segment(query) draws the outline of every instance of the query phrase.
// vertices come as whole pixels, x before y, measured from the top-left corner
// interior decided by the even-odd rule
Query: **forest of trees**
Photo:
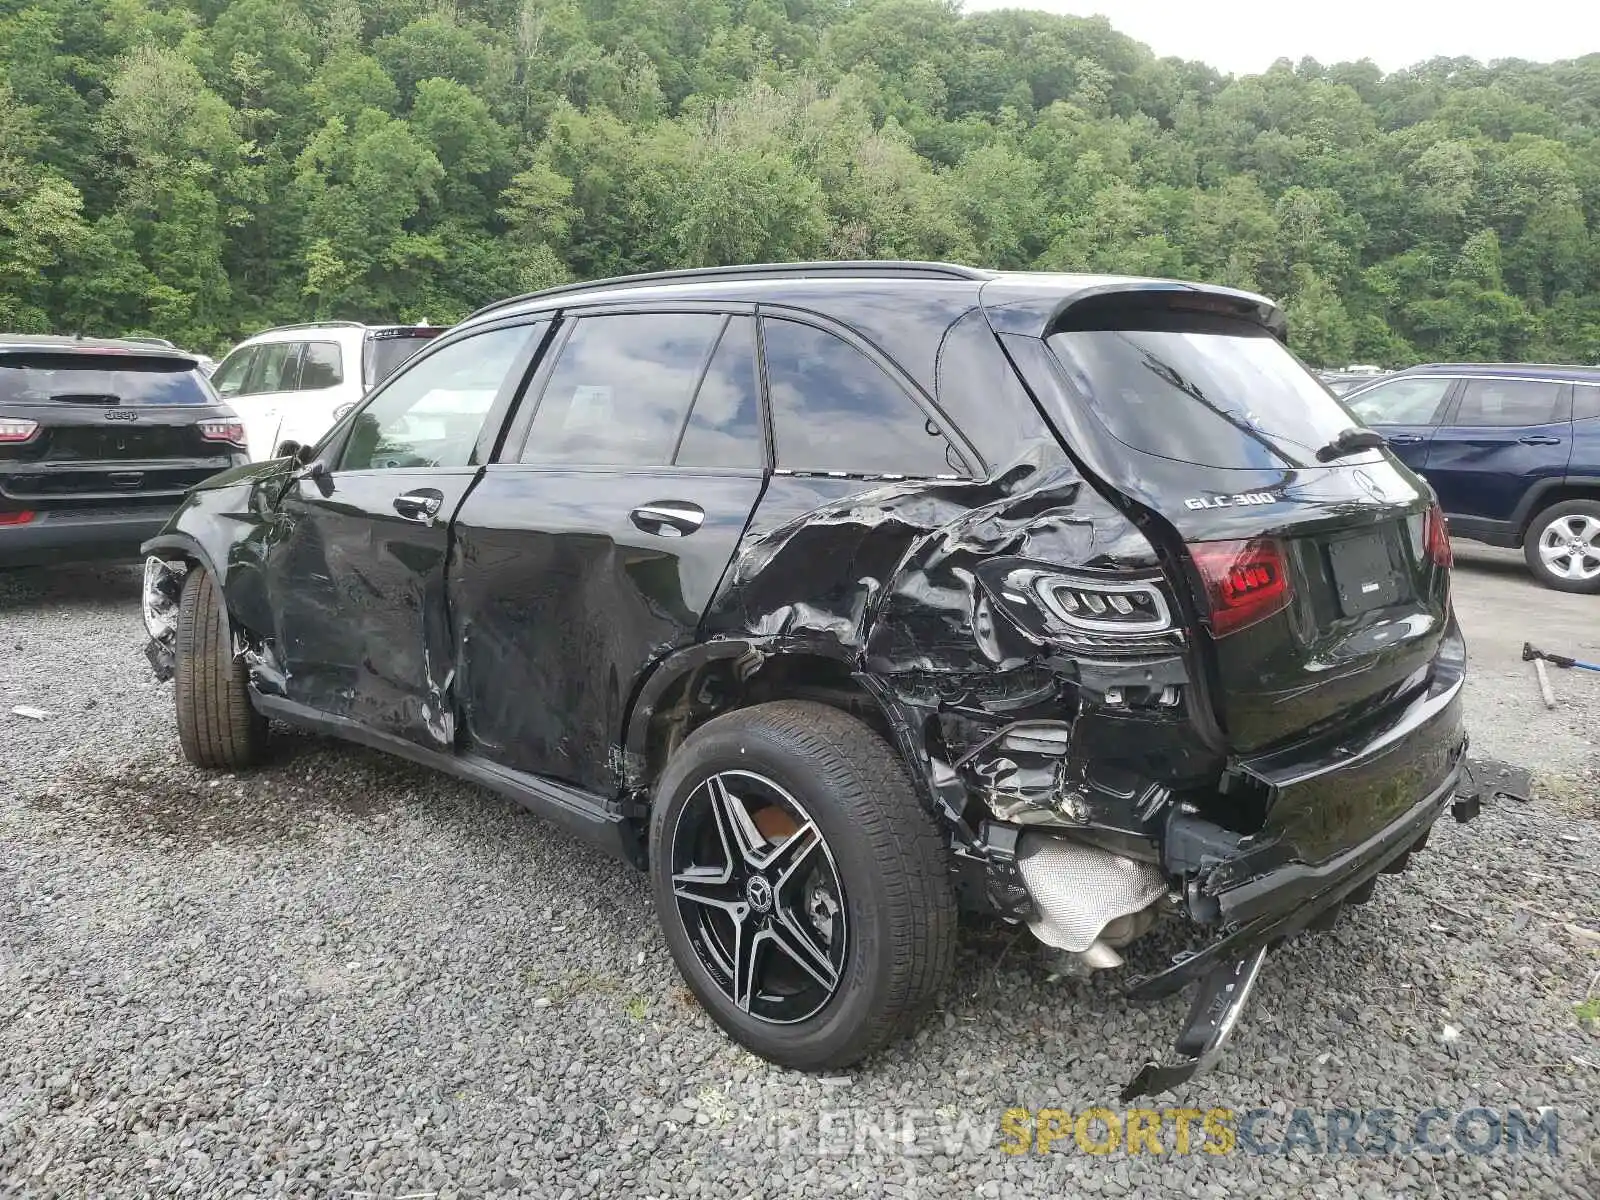
[[[1263,75],[1230,78],[1200,63],[1157,57],[1104,22],[1018,10],[967,15],[945,0],[346,0],[0,0],[0,330],[158,334],[206,351],[272,323],[336,317],[450,323],[486,300],[564,280],[673,266],[844,257],[936,258],[998,267],[1123,272],[1199,278],[1261,290],[1287,304],[1295,348],[1317,365],[1450,358],[1600,361],[1600,54],[1552,65],[1438,59],[1386,76],[1371,64],[1279,63]]]

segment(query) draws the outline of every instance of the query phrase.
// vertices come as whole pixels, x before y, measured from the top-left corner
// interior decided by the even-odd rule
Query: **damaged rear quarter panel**
[[[708,640],[730,640],[769,653],[807,653],[845,662],[886,711],[897,738],[935,806],[975,823],[986,815],[974,798],[1021,805],[1052,821],[1102,828],[1152,852],[1167,788],[1216,777],[1222,757],[1200,740],[1181,707],[1107,703],[1107,692],[1155,697],[1168,683],[1181,690],[1189,672],[1181,645],[1153,658],[1096,661],[1030,635],[1003,612],[979,577],[979,567],[1001,556],[1061,568],[1156,570],[1155,551],[1128,519],[1095,491],[1054,443],[1039,440],[984,480],[879,481],[776,474],[772,479],[703,629]],[[1059,723],[1059,749],[1035,759],[984,742],[1017,721]]]

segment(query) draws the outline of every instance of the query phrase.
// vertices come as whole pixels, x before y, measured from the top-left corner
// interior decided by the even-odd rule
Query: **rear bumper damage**
[[[1263,913],[1159,974],[1135,981],[1127,991],[1132,1000],[1150,1000],[1170,994],[1198,979],[1199,986],[1175,1045],[1175,1063],[1147,1062],[1120,1094],[1123,1101],[1171,1089],[1208,1068],[1218,1059],[1248,1000],[1250,990],[1271,945],[1328,920],[1346,900],[1370,888],[1377,875],[1402,869],[1410,853],[1422,847],[1436,819],[1449,807],[1458,821],[1469,821],[1479,813],[1477,797],[1456,797],[1461,773],[1459,762],[1444,782],[1408,812],[1362,844],[1320,865],[1289,865],[1251,882]]]
[[[1214,1064],[1233,1032],[1270,947],[1308,928],[1328,928],[1346,902],[1364,902],[1378,874],[1401,871],[1447,808],[1462,822],[1477,816],[1478,800],[1462,777],[1466,740],[1461,728],[1462,673],[1453,652],[1436,662],[1427,686],[1369,718],[1289,751],[1230,762],[1212,799],[1152,782],[1126,784],[1118,821],[1101,794],[1074,784],[1085,775],[1072,765],[1068,743],[1081,743],[1084,725],[1063,734],[1056,749],[1041,721],[1016,722],[956,766],[995,818],[981,823],[973,840],[953,847],[969,903],[1028,926],[1068,973],[1122,966],[1120,950],[1169,914],[1210,933],[1210,942],[1128,987],[1129,998],[1148,1002],[1198,984],[1170,1063],[1149,1062],[1125,1088],[1124,1100],[1174,1087]],[[1233,803],[1256,813],[1248,834],[1219,824]]]

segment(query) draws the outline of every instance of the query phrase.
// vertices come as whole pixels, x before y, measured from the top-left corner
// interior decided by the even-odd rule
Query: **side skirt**
[[[328,714],[282,697],[262,694],[251,688],[250,697],[256,709],[270,719],[379,750],[491,790],[517,802],[538,817],[553,822],[611,855],[642,869],[645,865],[645,851],[637,829],[612,802],[589,792],[501,766],[480,757],[443,754],[339,716]]]

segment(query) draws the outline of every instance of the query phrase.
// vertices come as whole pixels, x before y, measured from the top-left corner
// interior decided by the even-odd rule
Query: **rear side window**
[[[680,467],[759,467],[765,465],[760,413],[760,395],[756,369],[752,318],[739,316],[731,317],[702,380],[673,462]]]
[[[301,342],[270,343],[259,346],[242,388],[238,394],[245,395],[291,391],[298,388]]]
[[[416,329],[408,328],[373,330],[366,343],[369,360],[369,388],[387,380],[404,362],[445,330],[429,327]]]
[[[520,458],[521,462],[629,466],[665,466],[671,463],[679,435],[725,319],[721,315],[701,313],[598,315],[579,319],[563,347],[547,383]]]
[[[0,403],[70,403],[111,406],[215,405],[216,398],[193,364],[186,360],[128,355],[81,353],[29,353],[0,355]]]
[[[1552,381],[1474,378],[1467,380],[1452,423],[1459,426],[1490,427],[1510,427],[1548,424],[1566,419],[1561,403],[1563,384]]]
[[[1290,352],[1268,332],[1250,322],[1221,317],[1183,316],[1160,328],[1099,328],[1059,332],[1046,339],[1074,392],[1111,436],[1133,449],[1171,459],[1212,467],[1271,469],[1317,466],[1316,451],[1354,423],[1350,414]]]
[[[337,343],[312,341],[304,344],[299,381],[299,390],[318,390],[340,385],[343,381],[343,369],[341,348]]]
[[[1600,418],[1600,385],[1582,384],[1573,384],[1573,420]]]
[[[764,317],[762,328],[777,466],[791,471],[929,477],[965,474],[960,458],[935,421],[869,357],[836,335],[799,322]]]
[[[1414,376],[1387,382],[1348,398],[1348,407],[1367,425],[1432,425],[1439,418],[1445,399],[1455,379],[1441,376]]]

